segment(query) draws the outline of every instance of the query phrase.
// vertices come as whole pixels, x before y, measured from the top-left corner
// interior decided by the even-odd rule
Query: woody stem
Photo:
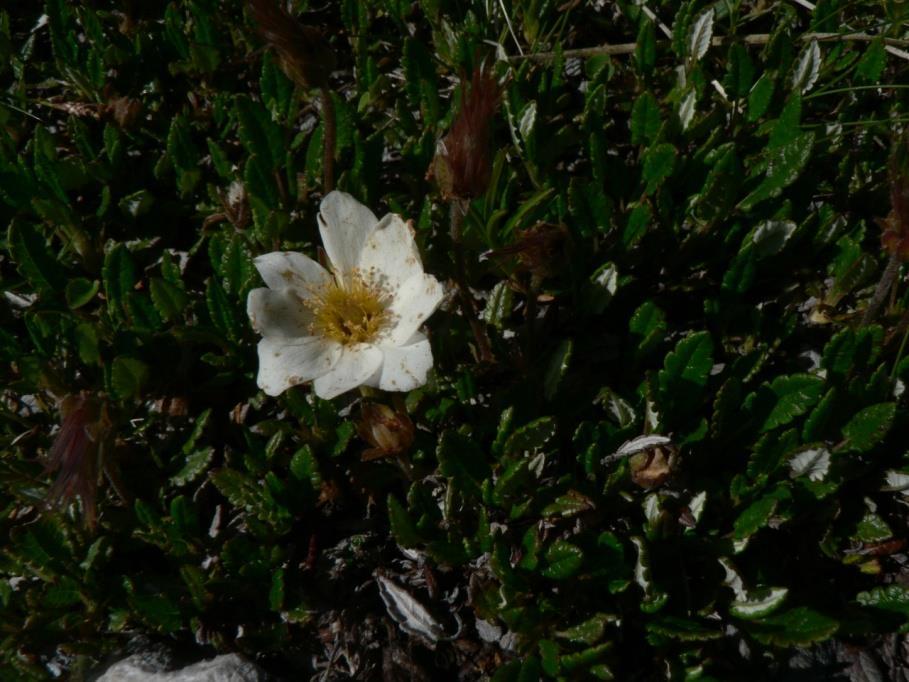
[[[323,193],[327,194],[334,189],[334,158],[336,139],[336,118],[334,104],[329,90],[323,86],[320,90],[323,124]]]
[[[454,198],[450,205],[450,234],[453,246],[453,251],[455,270],[455,282],[457,286],[462,309],[467,319],[476,342],[479,359],[483,363],[493,362],[493,356],[489,339],[485,329],[479,318],[476,302],[470,292],[467,282],[464,252],[461,240],[461,229],[468,205],[466,199]]]
[[[891,289],[899,272],[901,261],[894,253],[890,258],[862,318],[861,322],[862,326],[870,324],[873,321]]]

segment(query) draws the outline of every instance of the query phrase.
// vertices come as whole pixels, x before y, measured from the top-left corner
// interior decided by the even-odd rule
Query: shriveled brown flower
[[[102,464],[103,448],[111,433],[111,422],[104,402],[82,391],[79,395],[68,395],[61,400],[59,406],[62,421],[58,434],[48,453],[45,473],[57,472],[57,477],[48,494],[48,500],[51,504],[68,505],[78,496],[82,500],[86,523],[93,527],[96,520],[96,498],[99,474]]]
[[[651,489],[662,485],[673,473],[677,459],[677,450],[673,445],[668,444],[651,447],[630,457],[629,464],[632,481],[644,489]]]
[[[403,454],[411,447],[414,439],[415,428],[409,417],[404,410],[394,410],[383,404],[364,402],[361,407],[361,417],[357,424],[357,429],[360,437],[372,447],[363,452],[362,459],[366,461]]]
[[[335,67],[335,56],[327,41],[318,29],[302,24],[282,7],[277,0],[249,0],[250,11],[262,37],[275,54],[280,67],[291,80],[304,87],[322,88],[327,86],[330,73]]]
[[[570,234],[566,225],[542,222],[519,232],[513,244],[484,253],[484,257],[503,258],[514,257],[518,269],[530,273],[540,280],[544,279],[554,274],[565,265],[566,244]]]
[[[479,67],[474,69],[470,83],[462,76],[460,109],[447,135],[439,141],[429,174],[434,179],[443,195],[448,200],[455,198],[468,199],[483,195],[488,187],[492,163],[491,139],[493,118],[500,104],[502,89],[495,76],[483,68]]]
[[[881,239],[882,247],[892,255],[896,256],[903,261],[909,261],[909,150],[906,139],[901,139],[895,146],[889,162],[889,182],[891,210],[885,219],[880,222],[883,229]]]

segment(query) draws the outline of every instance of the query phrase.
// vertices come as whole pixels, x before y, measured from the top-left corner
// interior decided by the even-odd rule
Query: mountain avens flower
[[[430,344],[418,328],[437,309],[444,292],[435,277],[425,274],[410,225],[392,213],[379,221],[371,211],[346,193],[335,191],[327,195],[320,204],[319,227],[331,271],[303,254],[292,252],[272,252],[256,258],[255,265],[268,287],[251,290],[246,306],[253,328],[263,336],[258,346],[259,366],[257,385],[269,395],[276,396],[292,386],[313,380],[316,395],[326,400],[362,385],[389,391],[408,391],[424,384],[432,362]]]

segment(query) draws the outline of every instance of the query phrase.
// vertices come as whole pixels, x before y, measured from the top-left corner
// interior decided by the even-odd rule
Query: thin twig
[[[323,129],[323,193],[327,194],[334,189],[334,158],[336,139],[336,119],[335,110],[330,91],[326,88],[320,88],[322,109]]]
[[[455,282],[457,286],[463,310],[470,326],[476,342],[478,355],[481,362],[488,363],[494,360],[489,339],[485,329],[479,318],[476,302],[470,292],[467,282],[465,261],[461,236],[461,228],[467,209],[467,201],[455,197],[450,204],[450,234],[452,242],[455,265]]]
[[[865,326],[869,324],[873,321],[891,289],[897,277],[901,265],[901,261],[898,256],[894,254],[890,258],[885,269],[861,320],[861,325]]]
[[[558,57],[565,58],[581,58],[605,55],[622,55],[633,54],[637,47],[637,43],[624,43],[620,44],[610,44],[587,48],[571,49],[560,52],[542,52],[508,57],[507,62],[518,62],[524,59],[543,63],[552,61]],[[821,42],[870,42],[882,37],[862,32],[846,33],[832,33],[812,32],[798,36],[797,40],[804,42],[816,41]],[[711,39],[711,46],[720,46],[727,43],[738,42],[748,45],[766,45],[770,40],[772,34],[751,34],[738,37],[730,37],[716,36]],[[883,41],[887,46],[896,48],[909,47],[909,40],[883,37]]]

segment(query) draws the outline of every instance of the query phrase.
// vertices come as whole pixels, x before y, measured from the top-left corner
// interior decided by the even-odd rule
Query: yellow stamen
[[[314,318],[312,325],[314,335],[325,337],[346,345],[372,342],[390,320],[391,316],[388,307],[390,296],[378,288],[363,282],[361,278],[355,275],[345,278],[335,278],[328,284],[314,292],[310,300],[310,305]]]

